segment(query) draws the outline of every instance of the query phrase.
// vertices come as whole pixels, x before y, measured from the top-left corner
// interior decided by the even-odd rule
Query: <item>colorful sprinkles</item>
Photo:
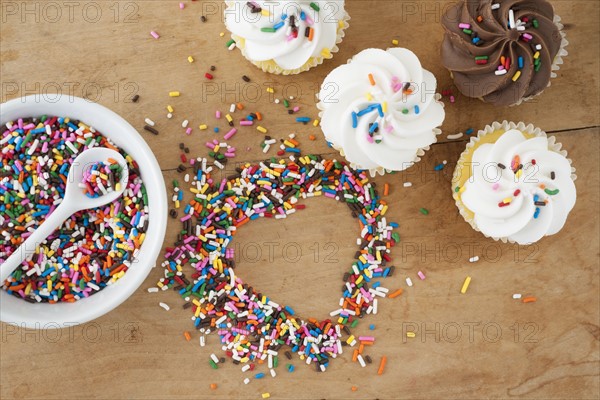
[[[255,164],[245,164],[236,169],[236,173],[219,181],[213,180],[206,158],[202,160],[190,188],[193,198],[185,208],[181,233],[176,246],[166,249],[165,273],[158,283],[161,289],[173,288],[183,297],[185,308],[191,309],[195,326],[203,335],[216,330],[227,355],[237,364],[260,362],[266,360],[271,364],[284,346],[292,349],[284,353],[289,360],[294,352],[308,364],[313,364],[318,371],[325,371],[331,360],[343,352],[343,347],[359,345],[361,354],[364,347],[373,343],[374,337],[352,337],[350,330],[364,314],[377,314],[378,297],[386,297],[388,290],[380,286],[376,279],[391,276],[395,268],[391,266],[390,249],[400,238],[393,230],[399,225],[386,222],[387,204],[381,199],[364,171],[354,171],[342,162],[322,159],[318,156],[299,156],[298,161],[271,160]],[[279,304],[243,282],[235,273],[234,250],[227,247],[240,226],[260,217],[282,219],[305,207],[299,202],[302,198],[323,196],[347,203],[360,228],[360,247],[349,270],[344,276],[344,286],[338,309],[329,314],[335,319],[318,320],[311,317],[306,321],[299,318],[291,307]],[[195,272],[188,274],[183,268],[190,263]]]
[[[132,264],[144,239],[148,224],[148,198],[136,162],[128,155],[121,151],[128,164],[129,180],[122,197],[103,207],[75,213],[42,243],[38,253],[23,263],[1,286],[10,294],[30,302],[72,302],[90,296],[121,278]],[[83,122],[65,117],[42,116],[38,118],[26,118],[9,122],[0,127],[0,143],[2,147],[2,162],[0,174],[0,261],[8,257],[62,201],[70,167],[76,156],[87,149],[100,146],[120,151],[110,140]],[[92,166],[82,183],[91,197],[118,187],[119,165],[111,161],[107,164]]]

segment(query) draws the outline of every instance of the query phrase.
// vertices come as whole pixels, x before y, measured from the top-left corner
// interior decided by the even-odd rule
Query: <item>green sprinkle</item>
[[[488,60],[488,56],[477,56],[476,55],[475,60]]]
[[[211,358],[209,361],[210,366],[214,369],[216,369],[214,370],[218,369],[218,366]]]
[[[231,39],[226,43],[226,47],[232,46],[230,45],[236,42],[234,41],[236,40]]]
[[[312,2],[311,1],[310,6],[311,8],[318,12],[319,10],[320,12],[320,8],[316,3]]]
[[[533,23],[534,28],[538,28],[539,27],[539,23],[537,19],[535,19],[534,18]]]
[[[423,215],[428,215],[429,213],[429,211],[428,210],[424,208],[420,208],[419,212],[420,211]]]
[[[260,31],[265,32],[269,32],[271,33],[276,32],[276,29],[272,27],[265,27],[260,29],[262,30]]]
[[[409,110],[405,108],[402,110],[402,113],[406,115],[407,114],[409,113]]]
[[[456,186],[454,190],[456,194],[457,193],[460,191],[460,186]]]
[[[357,319],[355,319],[350,326],[352,327],[350,328],[355,328],[358,324],[359,320]]]
[[[463,29],[463,32],[466,34],[470,35],[472,34],[472,30],[468,29]]]
[[[559,193],[559,189],[558,188],[553,190],[547,189],[548,188],[544,189],[545,193],[549,194],[547,195],[552,195],[552,196],[557,194]]]
[[[392,236],[393,239],[397,244],[400,240],[400,236],[398,232],[393,232],[391,236]]]
[[[289,106],[289,103],[287,99],[284,99],[283,103],[286,108],[290,107]]]

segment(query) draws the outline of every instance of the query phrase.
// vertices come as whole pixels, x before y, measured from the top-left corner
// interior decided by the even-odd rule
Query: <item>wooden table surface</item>
[[[533,398],[596,398],[600,397],[599,311],[599,57],[598,2],[585,0],[553,1],[566,26],[569,56],[549,88],[536,99],[514,108],[499,108],[457,95],[456,104],[447,103],[443,134],[420,163],[404,172],[375,179],[378,184],[390,183],[388,219],[398,221],[402,243],[391,252],[398,273],[383,282],[385,287],[406,289],[402,297],[380,301],[380,314],[361,320],[356,333],[376,335],[376,344],[368,351],[375,361],[387,354],[389,367],[378,377],[375,364],[363,369],[346,352],[321,375],[294,358],[297,372],[289,373],[280,366],[277,378],[241,383],[247,375],[229,361],[214,372],[207,363],[210,353],[222,354],[217,336],[210,335],[203,349],[179,297],[175,292],[146,293],[162,275],[160,267],[153,270],[141,288],[120,307],[92,323],[62,331],[29,331],[1,324],[0,397],[49,399],[94,398],[155,398],[258,399],[263,391],[282,399],[347,399],[528,397]],[[267,76],[244,60],[240,53],[226,50],[220,1],[187,2],[181,11],[177,1],[17,2],[2,0],[2,21],[0,33],[2,101],[33,93],[85,96],[115,110],[141,131],[158,158],[170,196],[171,180],[183,178],[177,171],[180,141],[186,143],[194,156],[206,156],[205,140],[216,136],[210,131],[200,132],[196,127],[203,122],[215,127],[214,110],[226,110],[233,101],[242,101],[249,110],[260,110],[273,138],[282,138],[295,131],[303,152],[338,158],[326,145],[318,128],[299,125],[265,90],[274,86],[274,97],[295,96],[304,116],[317,117],[314,94],[327,73],[366,47],[388,48],[393,38],[415,52],[438,80],[438,90],[452,89],[451,79],[440,63],[439,48],[442,38],[440,15],[448,4],[444,1],[346,1],[352,20],[339,54],[320,67],[296,77]],[[451,170],[468,139],[447,140],[446,135],[505,119],[530,122],[553,134],[562,142],[577,169],[577,203],[561,232],[527,248],[497,243],[473,231],[459,216],[450,193]],[[302,315],[324,318],[338,304],[342,273],[348,269],[359,230],[345,206],[326,199],[307,200],[307,208],[284,221],[258,220],[241,229],[235,240],[240,275],[279,302],[292,305]],[[262,160],[259,132],[245,128],[230,142],[238,148],[237,162]],[[158,137],[142,131],[145,116],[157,121]],[[164,246],[173,242],[180,226],[170,219]],[[537,303],[524,304],[511,298],[513,293],[537,296]],[[461,296],[459,290],[466,275],[473,277],[468,293]],[[187,138],[180,125],[187,118],[195,131]],[[444,159],[449,163],[444,171],[432,174],[433,167]],[[213,82],[203,78],[211,65],[217,66]],[[175,107],[174,119],[166,120],[166,104]],[[168,302],[173,309],[166,313],[157,302]],[[193,331],[193,341],[185,341],[183,331]],[[428,278],[420,282],[415,274],[422,269]],[[180,98],[169,98],[168,91],[180,90]],[[137,105],[129,101],[135,92],[141,96]],[[467,262],[473,254],[482,258],[477,264]],[[411,289],[405,285],[407,275],[416,283]],[[418,331],[414,339],[406,339],[406,331]],[[418,212],[420,206],[431,210],[427,217]],[[157,41],[149,35],[152,29],[162,35]],[[414,182],[412,188],[403,188],[404,181]],[[242,82],[242,75],[250,76],[252,83]]]

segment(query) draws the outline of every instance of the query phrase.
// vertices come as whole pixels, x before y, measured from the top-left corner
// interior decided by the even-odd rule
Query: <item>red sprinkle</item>
[[[514,196],[518,196],[520,193],[521,192],[520,189],[517,189],[513,194]]]
[[[208,73],[205,73],[205,77],[208,79],[212,80],[214,78],[212,74]]]

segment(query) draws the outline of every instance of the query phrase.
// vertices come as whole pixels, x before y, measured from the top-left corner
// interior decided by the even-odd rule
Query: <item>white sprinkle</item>
[[[279,104],[280,103],[280,99],[276,99],[274,100],[275,104]]]
[[[232,103],[230,107],[230,108],[229,112],[232,113],[234,113],[236,109],[236,107],[235,103]]]
[[[402,185],[405,187],[412,187],[412,183],[410,182],[406,182]]]
[[[201,347],[204,347],[206,343],[205,342],[205,336],[200,336],[199,341]]]
[[[509,9],[509,28],[511,29],[515,28],[516,25],[515,24],[514,11],[511,9]]]
[[[494,3],[496,4],[492,4],[491,7],[492,10],[495,10],[500,8],[500,4],[498,3]]]
[[[171,310],[170,309],[170,308],[166,303],[160,302],[159,305],[161,307],[167,311]]]
[[[366,364],[362,356],[362,355],[359,354],[357,358],[362,368],[366,367]]]
[[[479,261],[479,257],[477,256],[473,256],[475,257],[471,257],[469,260],[469,262],[473,263]]]
[[[248,364],[245,365],[241,368],[242,372],[245,372],[249,370],[250,369],[250,365]]]
[[[410,287],[414,286],[413,285],[412,281],[410,277],[407,277],[406,280],[407,285]]]
[[[542,45],[540,44],[538,44],[535,46],[536,50],[541,50],[542,49]]]
[[[245,378],[243,382],[243,383],[247,385],[248,383],[249,385],[250,379],[249,378]]]
[[[503,70],[497,70],[495,71],[495,75],[499,76],[503,75],[507,73],[507,70],[505,69],[501,69]]]
[[[147,289],[147,292],[150,293],[154,293],[159,291],[160,290],[156,287],[151,287]]]
[[[167,116],[168,119],[171,119],[173,117],[172,113],[168,113]]]
[[[155,127],[155,122],[148,118],[144,118],[146,119],[144,120],[146,124],[153,127],[154,125]]]
[[[232,43],[229,47],[228,50],[231,51],[236,48],[236,43]]]
[[[217,356],[213,353],[210,356],[210,357],[215,363],[219,363],[219,360]]]
[[[184,120],[182,123],[182,128],[187,128],[187,127],[189,123],[189,121],[188,120]]]
[[[461,138],[463,135],[463,133],[462,132],[458,132],[460,133],[452,134],[447,136],[447,139],[452,140]]]
[[[513,299],[519,299],[523,296],[522,295],[517,293],[512,295]]]
[[[270,373],[273,378],[277,377],[276,376],[276,371],[274,369],[270,369]]]

